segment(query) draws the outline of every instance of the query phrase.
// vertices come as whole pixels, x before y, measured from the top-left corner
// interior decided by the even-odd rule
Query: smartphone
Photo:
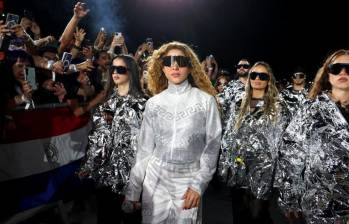
[[[33,90],[37,90],[38,86],[37,88],[36,75],[35,68],[33,67],[26,67],[26,79],[32,88]]]
[[[87,5],[87,3],[82,2],[81,5],[85,12],[88,8]]]
[[[67,72],[69,68],[70,64],[72,60],[72,54],[68,52],[64,52],[62,58],[63,65],[64,69],[64,72]]]
[[[19,23],[19,16],[15,14],[8,13],[7,15],[5,24],[6,24],[8,28],[11,28]]]

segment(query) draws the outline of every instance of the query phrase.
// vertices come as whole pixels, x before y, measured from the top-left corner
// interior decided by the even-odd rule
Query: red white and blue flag
[[[0,197],[4,207],[1,210],[10,214],[31,208],[60,199],[68,192],[72,192],[74,187],[79,181],[75,174],[85,153],[88,133],[90,129],[89,115],[75,117],[69,109],[65,107],[60,108],[40,109],[26,111],[20,110],[13,113],[16,129],[6,133],[6,142],[0,145]]]

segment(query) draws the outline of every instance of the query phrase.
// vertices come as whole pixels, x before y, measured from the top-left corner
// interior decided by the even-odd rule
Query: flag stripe
[[[78,117],[74,116],[74,115],[68,107],[62,107],[60,108],[50,108],[31,110],[26,111],[24,110],[13,111],[12,115],[15,123],[16,128],[12,130],[7,130],[6,133],[5,143],[9,143],[25,141],[41,138],[46,138],[61,135],[65,133],[73,131],[82,127],[86,125],[91,117],[88,113]]]
[[[74,131],[57,136],[49,138],[38,139],[15,143],[0,145],[0,182],[12,179],[19,178],[44,172],[51,170],[70,163],[81,158],[85,155],[85,151],[87,144],[87,138],[90,127],[90,122],[83,127]]]

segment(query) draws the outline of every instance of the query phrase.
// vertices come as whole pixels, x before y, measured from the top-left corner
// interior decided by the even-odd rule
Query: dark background
[[[288,76],[296,66],[301,66],[305,69],[309,76],[313,76],[327,55],[335,50],[342,48],[349,49],[349,9],[347,5],[348,0],[316,1],[302,1],[238,0],[94,0],[85,0],[91,10],[87,17],[81,22],[81,27],[88,29],[88,38],[94,41],[97,32],[103,25],[109,34],[113,32],[121,32],[125,35],[128,48],[132,53],[148,37],[152,37],[156,48],[166,41],[177,40],[182,41],[191,45],[201,58],[213,53],[221,67],[234,71],[234,66],[240,58],[249,58],[252,62],[263,60],[271,64],[277,78]],[[72,15],[75,1],[69,0],[29,0],[25,1],[13,0],[5,0],[5,11],[23,15],[23,10],[27,9],[33,12],[41,28],[44,35],[52,34],[58,38]]]

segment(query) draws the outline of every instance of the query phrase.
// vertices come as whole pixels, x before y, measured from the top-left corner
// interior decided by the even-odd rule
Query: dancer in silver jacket
[[[308,93],[308,89],[306,85],[306,74],[299,69],[294,73],[291,75],[292,84],[288,86],[280,92],[280,98],[285,102],[288,109],[292,115],[296,114],[298,110],[303,104],[306,99],[306,97]]]
[[[134,163],[137,147],[137,140],[143,116],[143,112],[145,108],[146,98],[142,91],[140,84],[138,66],[133,57],[126,55],[119,55],[113,59],[113,63],[111,67],[110,90],[111,94],[108,94],[106,101],[99,106],[93,114],[93,128],[88,137],[88,146],[85,161],[81,167],[80,176],[85,177],[92,178],[96,184],[97,188],[97,223],[109,223],[111,219],[116,223],[121,223],[121,218],[124,223],[135,223],[139,222],[133,217],[125,217],[121,210],[121,205],[124,199],[125,189],[129,179],[131,168]]]
[[[135,166],[132,169],[126,199],[135,202],[139,201],[142,192],[142,213],[143,223],[200,223],[200,217],[198,213],[201,197],[204,192],[216,169],[216,164],[219,150],[221,134],[221,126],[219,114],[214,96],[215,92],[208,78],[203,71],[196,55],[187,45],[177,42],[171,42],[160,47],[152,56],[148,66],[149,78],[148,83],[150,90],[156,95],[147,102],[141,130]]]
[[[307,223],[315,224],[344,223],[349,223],[349,127],[348,123],[349,117],[349,50],[339,50],[328,57],[323,65],[318,72],[315,79],[314,84],[309,94],[310,99],[294,118],[287,129],[283,138],[284,144],[281,151],[280,165],[282,173],[280,180],[283,184],[280,197],[280,204],[290,217],[289,211],[297,212],[302,212],[305,216]]]
[[[236,74],[239,78],[236,80],[232,80],[224,87],[223,91],[216,96],[217,100],[220,105],[222,112],[222,127],[223,131],[226,130],[227,122],[228,124],[229,120],[233,119],[232,115],[233,113],[231,110],[235,103],[243,98],[243,95],[245,91],[245,85],[247,81],[248,72],[250,68],[250,64],[248,60],[246,59],[241,59],[237,65],[236,66]]]
[[[222,139],[222,152],[219,163],[219,174],[228,185],[232,187],[233,199],[240,201],[240,205],[233,202],[233,213],[234,223],[271,223],[270,217],[267,217],[268,211],[266,210],[273,191],[275,170],[280,140],[283,132],[288,122],[289,114],[285,106],[279,100],[274,77],[270,66],[264,62],[257,62],[252,67],[249,73],[246,89],[243,99],[231,105],[232,116]],[[261,205],[261,209],[249,207],[254,202]],[[241,211],[243,207],[246,207],[243,215]],[[244,202],[249,199],[248,203]],[[246,197],[242,197],[243,193]]]

